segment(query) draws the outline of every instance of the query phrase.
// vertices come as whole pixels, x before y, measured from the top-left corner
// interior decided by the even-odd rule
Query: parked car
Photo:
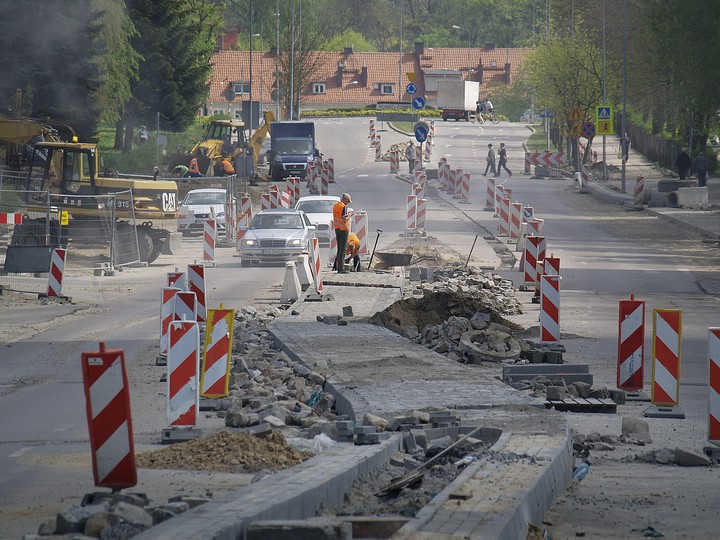
[[[178,229],[185,237],[194,234],[202,234],[204,229],[204,221],[213,214],[216,220],[216,228],[218,232],[225,230],[225,208],[227,197],[225,189],[215,188],[192,189],[187,193],[179,208],[178,225]]]
[[[315,229],[309,218],[303,211],[292,209],[271,209],[261,211],[255,215],[245,233],[239,242],[239,249],[241,256],[241,265],[245,267],[255,263],[281,263],[291,260],[295,260],[301,253],[308,253]]]
[[[527,123],[529,123],[533,121],[533,117],[532,110],[530,109],[526,109],[524,113],[522,114],[520,118],[520,122]]]
[[[338,196],[320,195],[315,196],[305,196],[300,198],[296,204],[295,208],[304,212],[316,228],[315,234],[320,244],[329,244],[333,231],[332,223],[333,221],[333,206],[340,200]]]

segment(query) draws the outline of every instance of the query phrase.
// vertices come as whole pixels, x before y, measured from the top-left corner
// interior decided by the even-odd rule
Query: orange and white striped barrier
[[[416,215],[417,197],[414,195],[408,195],[406,199],[407,202],[406,207],[406,230],[416,230]]]
[[[167,287],[173,287],[177,288],[181,290],[187,290],[187,286],[186,275],[184,272],[181,272],[176,268],[174,272],[167,272]]]
[[[321,195],[329,195],[329,171],[328,162],[324,160],[321,172],[321,186],[320,191]]]
[[[235,313],[235,309],[225,309],[221,303],[220,308],[208,309],[208,320],[205,337],[204,352],[201,368],[200,389],[200,396],[207,398],[218,398],[228,396],[232,353],[232,341]]]
[[[515,241],[519,238],[521,233],[522,213],[522,203],[517,202],[513,202],[510,206],[509,234],[510,242]]]
[[[174,309],[175,295],[181,290],[174,287],[161,288],[160,332],[160,355],[164,355],[167,353],[168,343],[169,324],[174,320],[175,308]]]
[[[382,161],[382,146],[381,139],[380,135],[376,135],[376,142],[374,146],[375,150],[375,162]]]
[[[215,254],[216,232],[216,221],[210,218],[205,220],[204,224],[203,241],[203,260],[208,264],[214,264]]]
[[[199,323],[205,323],[207,319],[206,294],[205,271],[205,266],[202,264],[189,264],[187,272],[189,285],[188,290],[196,295],[196,321]]]
[[[543,275],[541,279],[540,292],[540,340],[543,342],[556,342],[560,341],[560,329],[559,325],[560,305],[560,276]]]
[[[416,201],[416,229],[426,231],[426,217],[427,199],[425,198],[418,197]]]
[[[533,290],[537,277],[537,269],[536,269],[538,261],[545,259],[545,254],[546,250],[545,243],[545,238],[541,236],[527,236],[523,260],[524,260],[524,284],[532,284]]]
[[[66,250],[62,248],[55,248],[52,253],[51,257],[51,261],[48,278],[47,297],[61,297],[63,276],[66,257]]]
[[[499,217],[498,236],[509,236],[510,218],[510,209],[511,199],[506,194],[501,200],[499,211]]]
[[[638,176],[636,180],[634,192],[634,206],[642,207],[644,203],[645,191],[645,185],[643,176]]]
[[[584,164],[581,166],[580,177],[581,181],[580,186],[580,191],[585,192],[589,186],[590,176],[590,167],[588,164]]]
[[[487,177],[486,188],[486,197],[485,210],[487,211],[494,210],[495,198],[495,177],[491,176]]]
[[[137,473],[134,448],[128,377],[125,366],[124,351],[120,349],[105,349],[105,342],[100,342],[98,351],[81,353],[81,359],[83,382],[86,404],[86,412],[91,446],[93,473],[95,486],[111,488],[114,492],[137,485]]]
[[[681,347],[682,327],[681,310],[667,309],[661,309],[655,308],[653,312],[652,361],[651,404],[658,406],[679,406],[679,384],[681,357]]]
[[[368,244],[368,232],[369,228],[368,221],[368,215],[363,209],[358,212],[355,212],[352,217],[352,231],[357,235],[360,242],[358,253],[362,255],[369,253]]]
[[[8,225],[21,224],[22,222],[22,213],[12,213],[0,212],[0,224]]]
[[[168,387],[166,405],[167,424],[172,427],[192,427],[196,425],[199,411],[199,386],[198,382],[199,366],[199,327],[195,321],[182,320],[171,322],[169,330],[169,345],[167,358],[167,381]]]
[[[328,179],[329,183],[335,183],[335,175],[334,158],[328,158],[327,162],[326,160],[328,172]]]
[[[712,327],[708,329],[708,349],[709,371],[709,396],[708,403],[709,409],[708,432],[708,442],[715,444],[720,444],[720,328]]]
[[[390,173],[395,174],[399,172],[399,152],[394,149],[389,152]]]
[[[635,300],[631,293],[630,300],[619,300],[618,345],[617,376],[617,388],[629,391],[636,391],[643,389],[644,379],[644,352],[645,330],[645,301]]]
[[[317,238],[312,238],[312,260],[311,269],[313,273],[314,284],[317,295],[321,295],[323,292],[322,273],[320,252],[319,247],[319,243]],[[336,247],[336,253],[337,251],[337,245]]]

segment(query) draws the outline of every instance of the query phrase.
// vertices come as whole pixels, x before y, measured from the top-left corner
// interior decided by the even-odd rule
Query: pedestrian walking
[[[626,162],[629,160],[629,151],[631,147],[631,140],[626,132],[624,136],[621,140],[621,156],[623,161]]]
[[[347,193],[343,193],[340,200],[333,205],[333,229],[334,227],[337,243],[337,252],[333,268],[339,273],[347,273],[344,269],[344,261],[350,227],[350,220],[352,212],[347,206],[351,201],[351,196]]]
[[[707,165],[707,160],[704,154],[704,152],[700,151],[697,156],[695,160],[695,170],[697,175],[699,187],[706,187]]]
[[[512,172],[507,166],[507,152],[504,143],[500,143],[498,168],[496,176],[499,177],[502,169],[506,171],[511,178]]]
[[[492,143],[488,143],[488,151],[486,159],[486,168],[483,176],[487,176],[489,169],[494,177],[496,173],[496,155]]]
[[[415,163],[415,146],[412,140],[410,140],[408,145],[405,151],[405,155],[409,165],[409,173],[412,175],[414,171]]]
[[[678,170],[679,175],[681,179],[686,179],[691,166],[691,161],[690,157],[687,152],[687,148],[683,147],[678,155],[676,159],[675,166]]]

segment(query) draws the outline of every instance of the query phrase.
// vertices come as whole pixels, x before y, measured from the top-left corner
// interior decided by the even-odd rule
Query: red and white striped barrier
[[[465,173],[464,173],[463,169],[459,168],[455,169],[454,173],[452,190],[453,198],[461,198],[462,186],[463,178]]]
[[[175,314],[175,295],[181,290],[174,287],[161,288],[160,330],[160,354],[163,355],[167,354],[169,325],[174,320]]]
[[[681,310],[663,309],[653,309],[652,365],[651,400],[652,405],[673,406],[679,405],[679,385],[681,354],[681,341],[682,331]]]
[[[645,329],[645,301],[635,300],[632,294],[629,300],[619,300],[618,342],[617,379],[617,388],[629,391],[642,390],[644,382],[644,351]]]
[[[590,175],[590,168],[588,164],[584,164],[581,166],[580,177],[581,181],[580,188],[583,193],[589,187]]]
[[[55,248],[52,253],[51,257],[51,261],[48,278],[47,297],[61,297],[63,276],[66,257],[66,250],[62,248]]]
[[[335,175],[334,158],[328,158],[327,163],[328,175],[328,179],[329,183],[335,183]]]
[[[544,219],[538,218],[533,217],[532,219],[527,222],[527,230],[528,236],[541,236],[544,223]]]
[[[494,209],[495,217],[499,217],[500,208],[502,205],[502,200],[505,196],[505,186],[501,184],[495,184],[495,194]]]
[[[510,206],[510,216],[509,227],[510,241],[517,241],[521,234],[522,212],[522,203],[517,202],[513,202]]]
[[[329,169],[327,161],[324,161],[321,171],[321,187],[320,191],[321,195],[329,195]]]
[[[93,471],[95,486],[110,488],[114,491],[135,486],[137,482],[137,473],[134,448],[128,377],[126,371],[123,349],[105,349],[105,342],[100,342],[98,351],[81,353],[83,383],[86,402],[86,411],[91,447]]]
[[[337,240],[333,230],[332,236],[330,238],[329,252],[329,256],[327,266],[329,267],[333,267],[337,254],[338,245]],[[311,259],[310,263],[312,268],[313,262]]]
[[[450,168],[445,157],[443,157],[438,163],[438,178],[440,186],[440,189],[447,190],[447,186],[449,182],[450,172]]]
[[[708,349],[709,371],[709,397],[708,402],[709,410],[708,433],[708,441],[714,444],[720,444],[720,328],[714,327],[708,328]]]
[[[217,398],[229,396],[229,386],[232,350],[232,339],[235,313],[235,309],[224,309],[222,303],[219,309],[209,309],[208,314],[208,320],[205,337],[204,352],[200,374],[200,396],[207,398]]]
[[[459,197],[461,202],[469,203],[470,189],[470,173],[464,172],[460,178],[460,188]]]
[[[189,264],[187,272],[189,285],[188,290],[196,295],[196,321],[199,323],[205,323],[207,319],[206,294],[205,271],[205,266],[202,264]]]
[[[271,209],[271,197],[270,193],[265,193],[261,194],[261,211]]]
[[[5,224],[9,225],[20,224],[22,223],[22,213],[12,213],[0,212],[0,224]]]
[[[399,152],[396,150],[391,150],[389,153],[390,173],[395,174],[399,172]]]
[[[421,145],[414,145],[415,161],[415,166],[416,168],[420,167],[421,168],[423,167],[422,156],[422,150]]]
[[[216,233],[216,223],[214,219],[206,219],[204,223],[203,244],[203,260],[207,263],[214,264],[215,255]]]
[[[643,176],[637,176],[634,192],[634,202],[635,206],[639,206],[639,207],[643,206],[644,202],[645,192],[645,185]]]
[[[565,165],[565,154],[562,152],[540,152],[536,153],[525,153],[525,173],[529,174],[533,165],[538,166],[557,167]]]
[[[560,276],[543,275],[541,279],[540,292],[540,340],[543,342],[556,342],[560,341],[559,317],[560,313]]]
[[[419,197],[416,200],[416,229],[422,230],[426,230],[426,217],[427,199]]]
[[[491,176],[487,177],[486,188],[486,197],[485,210],[494,210],[495,206],[495,177]]]
[[[270,201],[270,205],[271,209],[280,208],[280,202],[279,189],[277,185],[271,184],[269,187]]]
[[[282,208],[289,209],[291,206],[291,187],[290,189],[289,187],[282,191],[280,200],[280,204]]]
[[[312,238],[312,260],[311,269],[313,272],[315,291],[318,295],[323,293],[322,273],[320,252],[318,240],[317,238]],[[335,249],[337,253],[337,245]]]
[[[428,138],[425,143],[423,150],[423,161],[426,162],[430,162],[432,148],[433,144],[432,143],[431,138]]]
[[[376,141],[374,146],[375,150],[375,162],[382,161],[382,146],[381,139],[380,134],[376,135]]]
[[[560,258],[552,256],[544,256],[544,271],[545,275],[560,275]]]
[[[416,215],[417,197],[414,195],[408,195],[406,201],[407,201],[406,210],[406,230],[416,230]]]
[[[192,321],[197,321],[197,298],[194,292],[184,291],[179,291],[174,295],[173,312],[173,321],[183,320]]]
[[[421,166],[414,168],[413,175],[413,182],[419,184],[424,185],[427,179],[427,176],[425,168]]]
[[[308,162],[306,173],[306,187],[312,191],[313,179],[316,174],[316,165],[317,167],[316,161]]]
[[[292,205],[294,207],[296,203],[297,203],[301,196],[301,181],[300,177],[292,176],[293,177],[288,177],[287,181],[289,182],[293,190]],[[310,165],[308,163],[308,168]]]
[[[181,272],[176,268],[174,272],[167,272],[167,287],[174,287],[181,290],[187,290],[187,286],[186,275],[184,272]]]
[[[355,212],[352,217],[352,231],[357,235],[360,242],[358,253],[362,255],[369,253],[368,244],[368,232],[369,228],[368,221],[368,215],[363,209],[358,212]]]
[[[524,262],[524,283],[534,285],[537,279],[537,269],[536,269],[538,261],[544,260],[546,251],[545,242],[545,238],[541,236],[527,236],[526,238],[524,256],[523,258]]]
[[[499,213],[499,217],[498,236],[509,236],[510,216],[510,209],[511,199],[506,195],[500,200]]]
[[[169,345],[167,359],[167,379],[168,387],[166,405],[167,424],[172,427],[192,427],[196,425],[199,409],[199,386],[198,382],[199,366],[199,328],[196,321],[171,321],[169,332]]]
[[[372,139],[373,135],[375,132],[375,120],[371,119],[369,121],[369,133],[368,137]]]

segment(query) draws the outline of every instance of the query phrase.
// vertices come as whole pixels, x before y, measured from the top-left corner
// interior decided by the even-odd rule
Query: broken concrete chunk
[[[649,426],[648,422],[639,418],[629,417],[623,417],[622,420],[621,434],[626,435],[640,433],[649,433]]]
[[[674,463],[680,466],[709,466],[712,464],[712,460],[706,455],[704,453],[686,449],[676,448],[674,454]]]

